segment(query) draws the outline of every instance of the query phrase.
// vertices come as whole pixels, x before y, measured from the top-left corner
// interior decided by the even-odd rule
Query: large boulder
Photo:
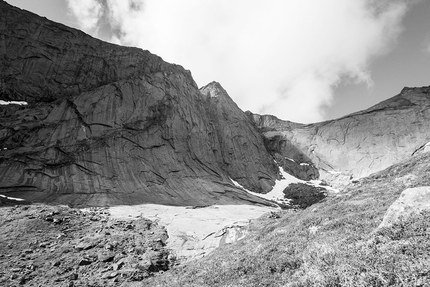
[[[420,186],[422,187],[409,188],[403,191],[399,197],[388,209],[379,228],[384,227],[388,227],[396,223],[401,219],[406,219],[412,215],[417,214],[425,210],[430,210],[430,186]]]

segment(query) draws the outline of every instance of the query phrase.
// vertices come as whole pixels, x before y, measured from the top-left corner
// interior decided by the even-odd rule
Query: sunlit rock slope
[[[295,155],[300,155],[301,161],[306,163],[310,161],[318,168],[323,178],[327,179],[332,182],[344,184],[352,180],[366,176],[407,158],[417,153],[427,151],[430,140],[430,87],[422,87],[420,88],[404,88],[400,94],[365,110],[337,119],[319,123],[303,125],[280,120],[272,116],[262,116],[248,113],[262,132],[268,142],[275,142],[289,148],[281,152],[283,156],[290,159]]]

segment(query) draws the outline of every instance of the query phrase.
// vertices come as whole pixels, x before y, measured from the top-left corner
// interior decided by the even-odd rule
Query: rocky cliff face
[[[404,88],[400,94],[390,99],[380,103],[366,110],[349,115],[339,119],[308,125],[299,125],[279,120],[272,116],[249,115],[260,129],[268,141],[284,141],[290,143],[308,158],[320,171],[323,177],[335,183],[347,183],[351,179],[363,177],[380,170],[409,157],[415,153],[425,151],[430,141],[430,133],[428,129],[430,122],[430,86],[420,88]]]
[[[248,117],[240,109],[229,96],[219,83],[213,82],[199,89],[206,97],[207,116],[215,127],[214,131],[219,141],[219,147],[214,146],[213,150],[218,160],[218,164],[222,169],[227,171],[232,178],[246,188],[252,190],[261,190],[266,192],[271,190],[273,183],[273,175],[278,173],[278,166],[274,164],[272,156],[268,156],[268,152],[264,147],[263,138]]]
[[[278,171],[270,154],[266,151],[261,137],[249,119],[232,101],[218,83],[212,83],[199,91],[189,72],[181,67],[164,62],[161,58],[141,49],[119,46],[103,42],[78,31],[14,7],[0,0],[0,49],[1,69],[0,99],[28,101],[28,106],[0,106],[0,191],[31,200],[40,200],[78,205],[103,205],[149,203],[184,205],[197,205],[218,203],[265,202],[235,187],[230,181],[230,177],[253,191],[261,192],[269,190],[278,176]]]

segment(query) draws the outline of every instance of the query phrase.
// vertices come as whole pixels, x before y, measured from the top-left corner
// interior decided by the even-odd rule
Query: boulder
[[[419,187],[409,188],[403,191],[399,197],[388,209],[379,228],[384,227],[388,227],[398,222],[401,218],[406,219],[413,214],[419,213],[425,210],[430,210],[430,186],[423,186]]]

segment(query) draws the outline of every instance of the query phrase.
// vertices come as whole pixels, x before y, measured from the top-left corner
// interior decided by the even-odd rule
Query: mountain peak
[[[228,95],[224,88],[223,88],[219,82],[213,81],[201,88],[200,89],[200,90],[203,94],[212,98],[216,98],[220,96],[224,96]]]

